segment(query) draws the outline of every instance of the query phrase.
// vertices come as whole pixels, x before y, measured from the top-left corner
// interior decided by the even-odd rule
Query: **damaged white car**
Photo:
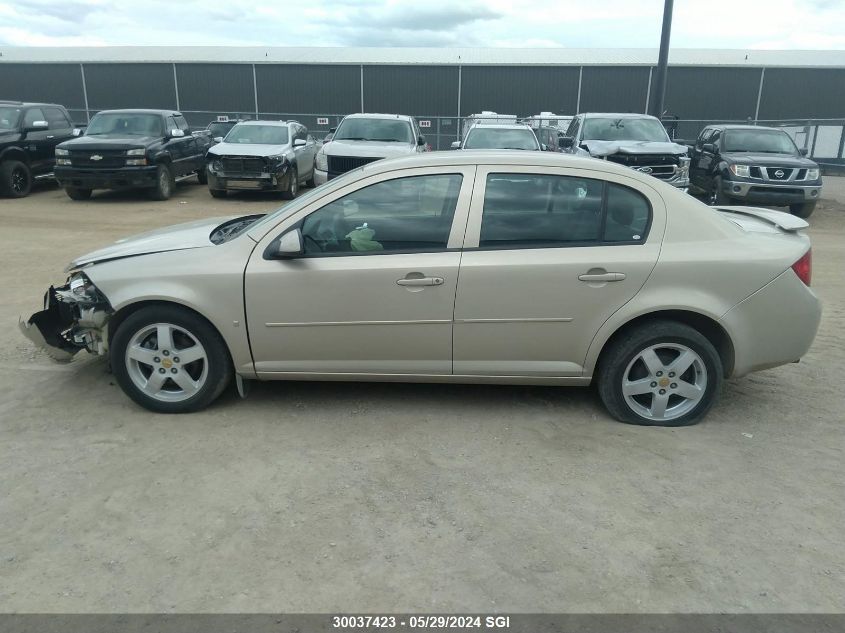
[[[652,176],[678,188],[686,190],[689,185],[689,174],[690,160],[687,146],[672,141],[662,123],[656,117],[640,114],[622,113],[584,113],[574,117],[565,136],[558,140],[564,152],[611,161]]]
[[[137,403],[158,412],[192,412],[212,403],[235,377],[242,395],[247,380],[358,380],[573,385],[597,384],[600,397],[614,418],[636,424],[682,425],[696,423],[714,403],[724,378],[796,361],[810,348],[820,320],[820,304],[810,288],[810,246],[805,221],[788,214],[744,207],[712,208],[653,178],[610,162],[541,152],[470,150],[432,153],[375,162],[333,179],[269,215],[197,221],[133,237],[73,261],[67,284],[48,290],[45,309],[21,324],[25,334],[61,361],[83,349],[109,358],[117,383]]]

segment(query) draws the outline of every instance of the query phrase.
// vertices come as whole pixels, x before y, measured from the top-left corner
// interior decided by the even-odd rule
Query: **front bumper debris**
[[[26,320],[19,319],[19,328],[24,336],[46,352],[49,357],[60,362],[69,362],[77,352],[84,349],[93,354],[104,355],[107,351],[107,324],[112,312],[111,306],[98,292],[96,298],[76,296],[71,290],[69,284],[58,289],[51,286],[45,294],[43,310],[35,313]]]

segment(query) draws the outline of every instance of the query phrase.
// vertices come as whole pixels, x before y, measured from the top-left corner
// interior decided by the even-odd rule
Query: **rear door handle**
[[[606,272],[608,273],[592,274],[582,274],[578,276],[579,280],[586,282],[612,282],[625,280],[626,276],[624,273],[616,272]]]
[[[436,286],[444,284],[444,279],[440,277],[422,277],[420,278],[403,278],[396,281],[397,284],[401,286]]]

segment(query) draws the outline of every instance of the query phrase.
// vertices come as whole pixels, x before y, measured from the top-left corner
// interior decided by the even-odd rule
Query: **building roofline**
[[[227,47],[191,46],[25,47],[0,46],[0,63],[139,63],[143,62],[285,64],[336,64],[347,65],[370,64],[401,65],[498,65],[585,66],[619,65],[656,66],[658,50],[649,48],[598,48],[590,49],[568,48],[466,48],[366,47]],[[791,67],[822,67],[845,68],[845,50],[762,50],[740,49],[693,49],[675,48],[670,51],[669,64],[676,66]]]

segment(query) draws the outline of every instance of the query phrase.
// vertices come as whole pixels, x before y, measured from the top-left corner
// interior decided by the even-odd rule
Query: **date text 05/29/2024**
[[[411,615],[405,616],[349,615],[347,616],[332,616],[332,627],[339,629],[390,629],[394,628],[423,629],[506,629],[510,627],[510,616],[448,615]]]

